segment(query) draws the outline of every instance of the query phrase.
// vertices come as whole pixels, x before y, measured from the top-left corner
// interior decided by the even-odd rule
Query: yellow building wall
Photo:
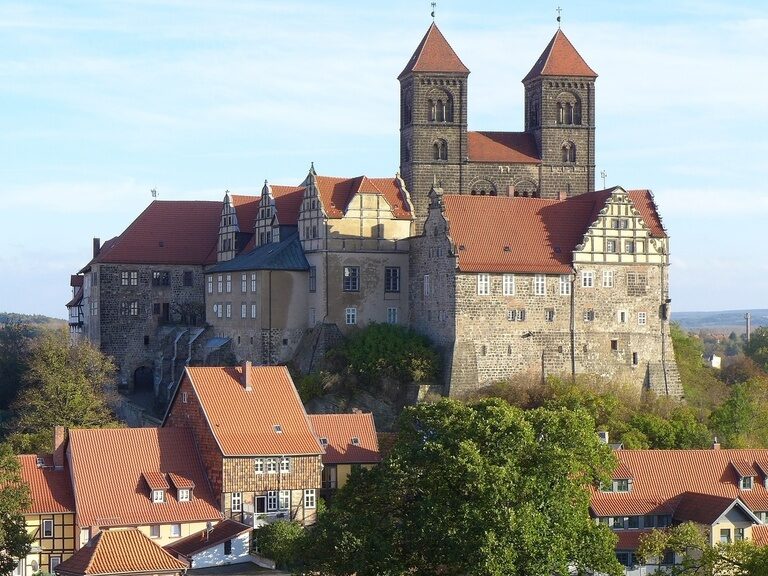
[[[51,572],[50,563],[51,557],[57,557],[62,561],[67,559],[75,552],[75,522],[73,513],[61,513],[59,514],[37,514],[25,516],[25,523],[28,533],[34,538],[30,553],[26,556],[24,564],[24,574],[29,575],[38,571]],[[43,520],[53,520],[53,537],[43,537]]]
[[[358,466],[364,469],[369,469],[373,468],[374,464],[337,464],[337,488],[341,488],[345,486],[347,482],[348,478],[351,473],[353,466]]]
[[[195,522],[191,523],[180,523],[181,532],[179,537],[171,537],[171,524],[160,524],[160,534],[159,538],[151,538],[151,525],[138,526],[137,528],[154,542],[160,546],[164,546],[194,533],[204,530],[207,524],[206,522]],[[213,522],[214,526],[217,523]]]

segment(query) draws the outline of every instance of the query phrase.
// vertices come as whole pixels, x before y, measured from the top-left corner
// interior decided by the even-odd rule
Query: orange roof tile
[[[736,500],[734,498],[689,492],[686,492],[680,496],[674,512],[674,517],[676,521],[683,522],[693,522],[701,524],[712,524],[725,512],[733,505]]]
[[[32,513],[62,513],[75,511],[75,504],[69,471],[67,466],[59,470],[53,469],[53,459],[51,455],[42,455],[43,467],[37,467],[38,455],[19,455],[18,459],[21,466],[20,472],[22,480],[28,484],[30,489],[31,507],[25,512]]]
[[[577,76],[594,78],[598,76],[587,64],[562,31],[558,29],[554,36],[523,81],[524,82],[540,76]]]
[[[215,262],[217,240],[221,213],[221,203],[210,201],[161,201],[155,200],[145,209],[112,244],[104,246],[94,262],[140,264],[177,264],[202,265]]]
[[[644,530],[622,530],[616,532],[617,537],[616,550],[635,550],[639,547],[640,539],[651,532],[651,530]]]
[[[247,392],[242,384],[243,367],[186,367],[185,377],[191,382],[211,430],[224,456],[287,455],[321,455],[323,451],[311,428],[302,404],[288,371],[284,366],[252,366],[250,379],[252,390]],[[278,424],[282,431],[278,433],[274,428]]]
[[[629,467],[624,463],[620,462],[616,469],[613,473],[613,479],[633,479],[634,477]]]
[[[305,189],[301,186],[279,186],[271,186],[278,218],[281,225],[297,226],[298,222],[298,218]]]
[[[322,459],[323,464],[358,463],[377,463],[381,461],[374,419],[372,413],[354,413],[350,414],[312,414],[308,415],[310,422],[315,433],[325,448],[325,454]],[[357,439],[356,445],[352,439]],[[322,443],[325,438],[326,444]]]
[[[756,525],[752,527],[752,541],[758,546],[764,546],[768,545],[768,525]]]
[[[535,139],[533,134],[521,132],[467,132],[468,156],[471,162],[494,162],[536,164],[541,162]]]
[[[165,550],[177,557],[181,556],[189,560],[195,554],[233,538],[247,531],[251,531],[251,527],[229,519],[225,519],[214,526],[210,532],[203,530],[164,546]]]
[[[180,489],[194,489],[194,482],[191,480],[174,473],[169,473],[168,476],[175,488]]]
[[[663,508],[672,509],[677,508],[678,501],[686,492],[725,498],[733,501],[738,497],[751,511],[768,511],[768,491],[762,481],[755,481],[752,490],[740,490],[739,485],[739,475],[731,464],[734,460],[751,463],[768,458],[768,449],[724,449],[720,450],[616,450],[615,454],[621,463],[631,469],[634,476],[631,491],[624,493],[607,493],[592,489],[591,507],[595,516],[638,515],[656,513]]]
[[[115,529],[100,532],[85,546],[76,551],[73,555],[55,568],[55,573],[63,575],[101,575],[143,573],[180,573],[186,570],[188,563],[174,557],[147,537],[137,529]]]
[[[628,190],[627,194],[640,214],[644,222],[649,229],[652,237],[663,238],[667,236],[660,217],[652,194],[650,190]]]
[[[355,194],[380,194],[385,198],[392,208],[393,216],[399,219],[408,219],[412,217],[406,201],[400,189],[397,178],[369,178],[365,176],[360,176],[352,178],[344,178],[321,176],[317,176],[316,180],[319,195],[325,211],[329,218],[342,218],[345,213],[350,202]]]
[[[755,470],[752,465],[743,460],[735,460],[730,463],[741,477],[753,477],[757,475]]]
[[[72,474],[79,522],[80,526],[122,526],[216,520],[221,518],[191,432],[185,429],[167,428],[126,428],[120,429],[69,430],[69,450],[71,454]],[[173,492],[167,493],[165,503],[152,503],[143,475],[147,471],[172,472],[189,479],[195,484],[192,501],[178,503]]]
[[[231,200],[236,213],[239,230],[243,233],[252,233],[254,229],[254,224],[257,217],[260,200],[261,196],[230,195]]]
[[[463,63],[447,41],[434,22],[433,22],[418,46],[404,69],[398,77],[398,81],[411,72],[433,72],[469,74],[469,70]]]

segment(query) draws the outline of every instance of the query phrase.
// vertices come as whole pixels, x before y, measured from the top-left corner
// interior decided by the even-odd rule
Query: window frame
[[[491,291],[491,282],[489,273],[477,273],[477,295],[481,296],[485,296],[490,295]]]
[[[242,492],[232,492],[230,495],[230,508],[231,512],[243,512],[243,501]]]
[[[317,288],[317,266],[310,266],[308,274],[308,289],[309,293],[315,293]]]
[[[281,489],[278,493],[278,504],[279,510],[290,510],[291,506],[291,490],[287,490]]]
[[[515,296],[515,274],[503,274],[502,279],[502,294],[505,296]]]
[[[279,504],[278,492],[275,490],[268,490],[267,493],[266,508],[268,512],[277,512]]]
[[[304,508],[308,509],[312,509],[316,508],[316,489],[304,489]]]
[[[175,524],[170,524],[170,538],[180,538],[181,536],[181,524],[179,523],[173,523]]]
[[[546,296],[546,274],[534,274],[534,296]]]
[[[360,292],[360,266],[343,266],[342,290],[345,292]]]
[[[400,291],[401,268],[398,266],[387,266],[385,269],[384,282],[385,286],[384,289],[385,293],[399,293]]]
[[[581,273],[581,288],[594,288],[594,271],[583,270]]]
[[[54,519],[44,519],[42,523],[42,538],[54,538]],[[46,530],[46,526],[48,526],[50,530]]]
[[[559,280],[559,294],[562,296],[570,296],[572,291],[571,288],[571,275],[560,275]]]
[[[152,496],[152,503],[164,503],[165,501],[165,490],[159,489],[161,490],[154,489],[153,488],[151,498]]]
[[[602,270],[602,288],[614,288],[614,283],[615,275],[613,270]]]
[[[357,325],[357,307],[345,307],[345,324],[349,326],[353,325]]]
[[[254,474],[261,475],[265,474],[265,466],[264,459],[262,458],[258,458],[254,459]]]

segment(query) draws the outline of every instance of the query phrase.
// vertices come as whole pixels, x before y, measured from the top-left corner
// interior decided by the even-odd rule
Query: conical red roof
[[[523,80],[523,82],[541,76],[575,76],[596,78],[597,74],[587,64],[562,31],[559,28],[533,67]]]
[[[403,71],[397,78],[400,79],[412,72],[435,72],[468,74],[469,70],[463,63],[447,41],[434,22],[433,22]]]

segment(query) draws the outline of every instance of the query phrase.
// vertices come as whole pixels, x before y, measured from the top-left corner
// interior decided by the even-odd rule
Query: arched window
[[[445,119],[445,114],[446,110],[444,101],[442,99],[438,99],[437,102],[437,118],[436,118],[438,122],[445,122],[446,118]]]
[[[558,102],[557,107],[557,124],[564,124],[565,122],[565,113],[563,105],[561,102]]]
[[[453,102],[451,98],[450,98],[446,100],[445,107],[445,121],[448,122],[453,122]]]
[[[515,183],[514,188],[514,197],[539,197],[539,193],[536,184],[532,181],[527,179]]]
[[[433,145],[433,159],[436,160],[440,160],[440,144],[436,141]]]
[[[438,140],[433,143],[433,160],[448,160],[448,151],[447,142],[444,140]]]
[[[440,144],[440,160],[447,160],[448,158],[448,150],[447,143],[444,139]]]
[[[428,121],[433,122],[436,120],[436,106],[435,102],[431,99],[429,99],[428,102]]]
[[[569,92],[562,92],[557,97],[557,103],[556,116],[557,124],[572,125],[581,125],[581,103],[579,98],[575,93]]]
[[[573,124],[577,125],[581,125],[582,121],[581,116],[582,116],[581,111],[581,103],[578,99],[574,104],[573,111]]]
[[[433,89],[427,101],[428,111],[427,118],[428,122],[453,122],[453,100],[450,93],[441,89]]]
[[[563,143],[562,148],[562,163],[576,163],[576,147],[572,142],[568,141]]]
[[[486,196],[484,195],[497,196],[497,191],[493,183],[487,180],[478,180],[472,184],[470,188],[471,192],[471,195],[475,195]]]
[[[565,104],[565,123],[570,125],[573,124],[573,106],[571,102]]]

